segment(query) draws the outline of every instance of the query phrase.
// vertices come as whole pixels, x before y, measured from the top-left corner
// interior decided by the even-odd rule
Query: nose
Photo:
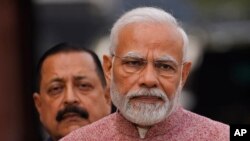
[[[139,78],[140,76],[139,81],[139,85],[142,87],[150,88],[154,88],[158,86],[159,80],[158,82],[157,74],[152,63],[147,63],[147,65],[145,67],[141,72]]]
[[[71,87],[71,86],[67,88],[64,95],[64,104],[78,104],[79,102],[79,98],[76,91],[72,88],[74,87]]]

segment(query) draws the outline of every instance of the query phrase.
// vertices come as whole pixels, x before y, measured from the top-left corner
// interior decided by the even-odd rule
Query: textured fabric
[[[140,139],[138,131],[135,125],[125,119],[122,115],[117,112],[106,117],[98,121],[74,131],[59,141],[141,141],[139,140],[148,141],[229,141],[229,126],[225,124],[218,122],[185,110],[180,107],[174,112],[165,120],[155,125],[148,130],[144,139]]]

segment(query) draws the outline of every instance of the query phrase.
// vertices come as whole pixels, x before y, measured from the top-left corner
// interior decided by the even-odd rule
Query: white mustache
[[[166,95],[161,89],[157,88],[149,88],[151,89],[145,88],[140,88],[140,89],[133,91],[129,91],[126,96],[127,99],[130,99],[142,96],[152,96],[157,97],[161,99],[165,102],[166,102],[168,98],[167,97]]]

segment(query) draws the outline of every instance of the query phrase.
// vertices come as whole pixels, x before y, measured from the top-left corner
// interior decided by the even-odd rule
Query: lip
[[[64,115],[63,116],[63,120],[69,119],[70,120],[71,119],[72,120],[81,118],[79,114],[75,113],[68,113]]]
[[[133,97],[129,100],[132,102],[139,102],[153,104],[159,102],[163,102],[163,99],[161,97],[153,96],[136,96],[134,97]]]

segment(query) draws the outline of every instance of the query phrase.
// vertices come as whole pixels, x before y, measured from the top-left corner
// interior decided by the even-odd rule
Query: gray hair
[[[110,53],[113,54],[114,54],[118,43],[118,36],[119,32],[124,26],[132,23],[145,22],[151,22],[166,23],[170,23],[174,25],[176,25],[177,29],[181,33],[183,40],[183,58],[184,62],[187,58],[187,55],[188,39],[187,35],[183,29],[179,24],[175,18],[169,13],[168,13],[161,9],[152,7],[140,7],[127,12],[118,19],[113,26],[111,30],[110,39],[111,43],[110,48]]]

